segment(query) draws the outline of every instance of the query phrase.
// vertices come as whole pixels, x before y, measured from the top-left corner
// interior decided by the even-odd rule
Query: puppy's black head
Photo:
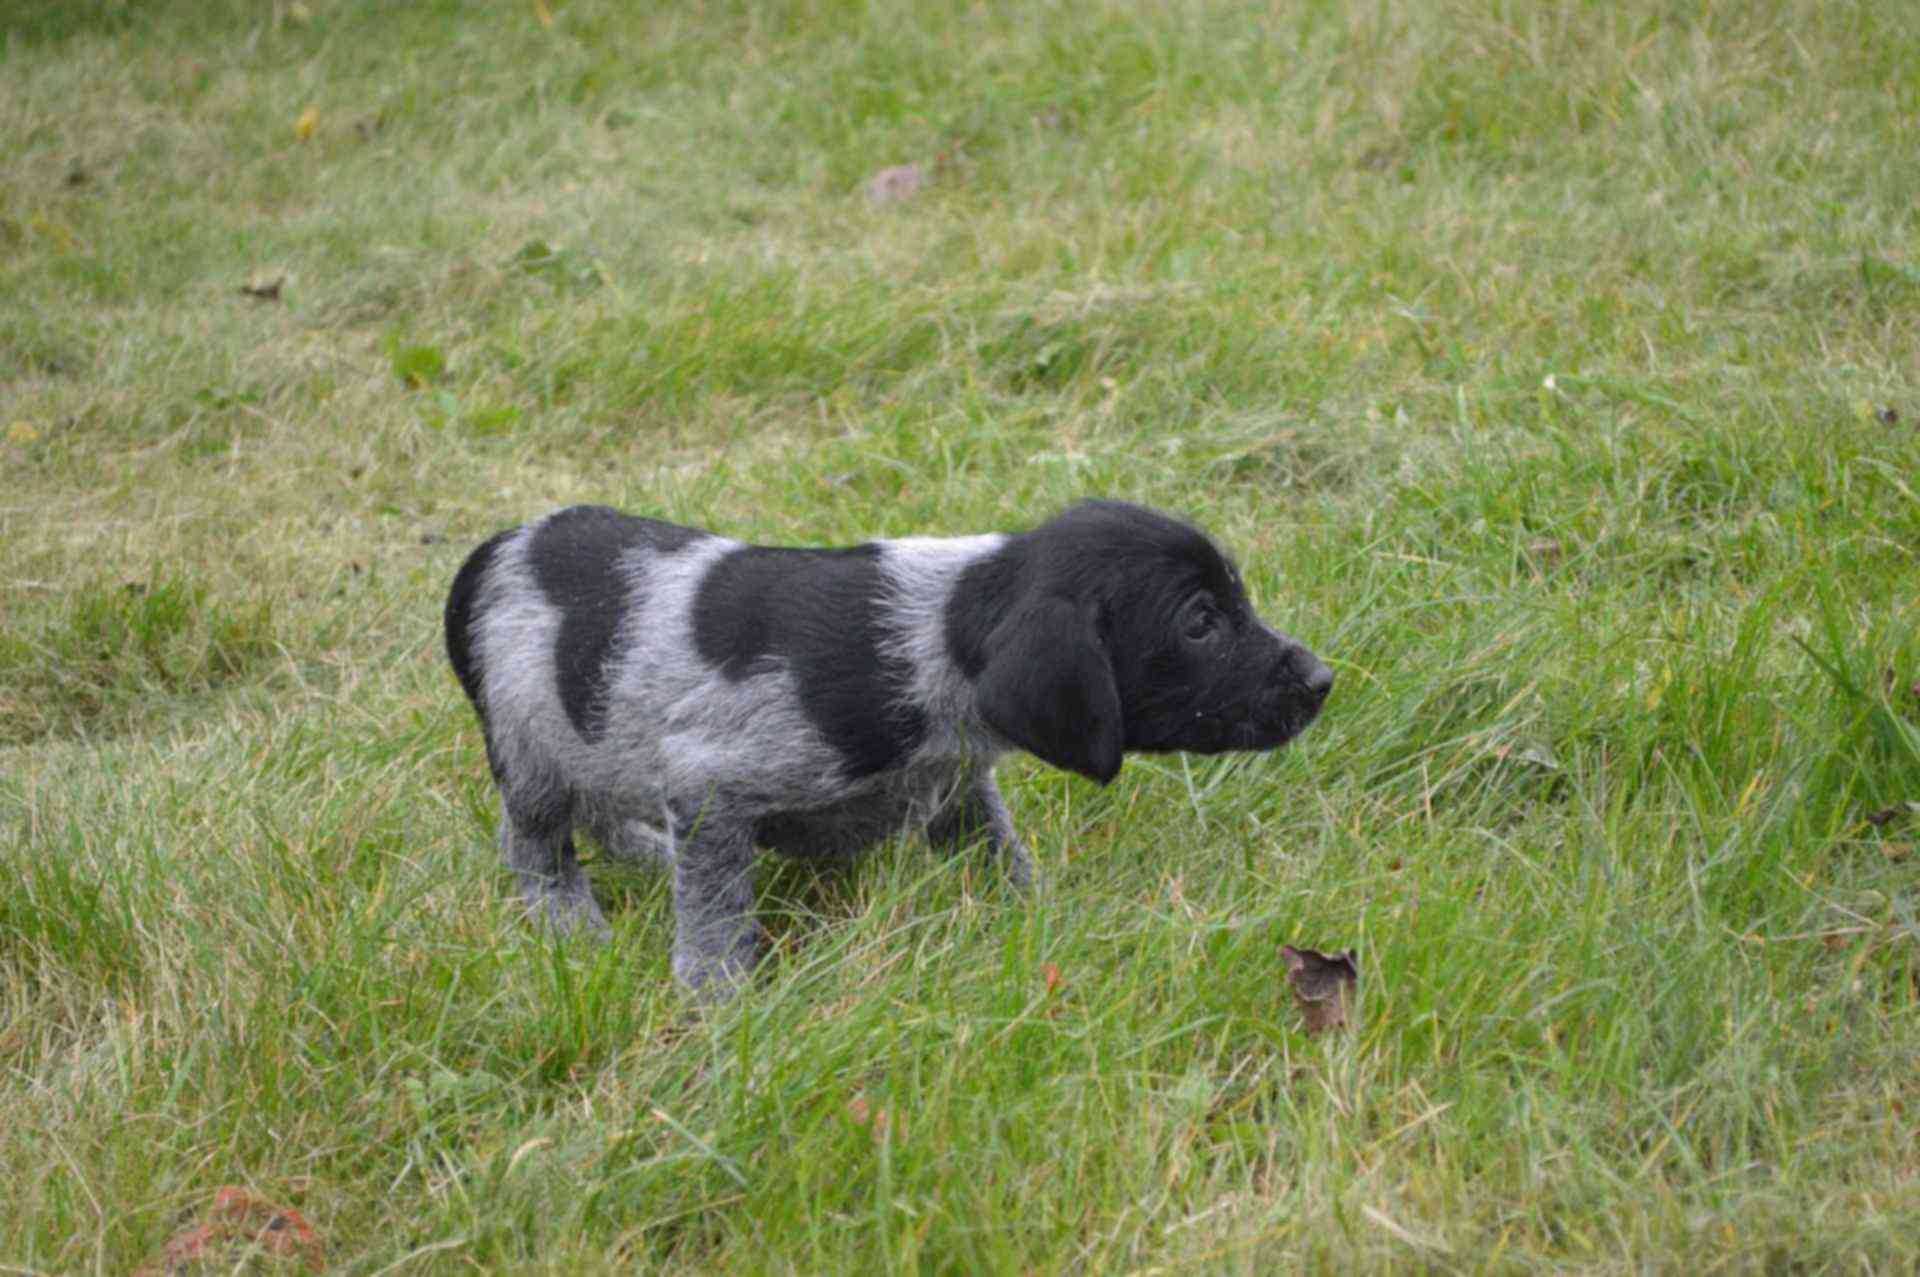
[[[1012,541],[998,557],[976,566],[995,625],[974,624],[976,665],[969,667],[966,626],[948,626],[956,654],[976,683],[981,710],[989,725],[1040,758],[1104,782],[1117,773],[1123,750],[1212,752],[1272,749],[1296,735],[1314,719],[1332,686],[1333,674],[1305,647],[1263,623],[1253,612],[1236,568],[1202,532],[1162,514],[1119,502],[1089,502]]]
[[[1309,649],[1263,622],[1251,608],[1238,570],[1203,533],[1172,519],[1137,507],[1103,504],[1074,511],[1096,529],[1082,552],[1100,555],[1100,544],[1126,543],[1124,552],[1106,560],[1109,580],[1103,631],[1125,721],[1125,749],[1146,751],[1214,752],[1269,749],[1285,743],[1314,720],[1331,688],[1334,675]]]

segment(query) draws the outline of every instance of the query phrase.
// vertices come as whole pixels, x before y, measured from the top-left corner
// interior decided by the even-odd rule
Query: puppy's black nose
[[[1317,701],[1324,701],[1332,688],[1335,676],[1329,667],[1312,655],[1303,651],[1298,659],[1303,668],[1302,683],[1306,691]]]

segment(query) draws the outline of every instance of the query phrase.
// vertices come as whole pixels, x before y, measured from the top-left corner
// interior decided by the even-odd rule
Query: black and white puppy
[[[1027,533],[880,541],[839,549],[761,547],[601,507],[572,507],[486,540],[458,571],[444,612],[449,659],[479,716],[503,808],[499,844],[529,903],[560,929],[607,929],[576,861],[572,832],[583,827],[614,856],[651,856],[672,866],[676,930],[672,968],[686,985],[721,992],[747,974],[762,947],[748,872],[756,845],[806,857],[846,857],[905,828],[924,828],[934,844],[955,850],[981,840],[1016,883],[1030,881],[1030,861],[991,774],[996,759],[1015,748],[1105,784],[1119,772],[1124,751],[1267,750],[1288,741],[1318,714],[1334,678],[1315,654],[1255,616],[1234,565],[1196,528],[1143,507],[1101,500],[1078,505]]]

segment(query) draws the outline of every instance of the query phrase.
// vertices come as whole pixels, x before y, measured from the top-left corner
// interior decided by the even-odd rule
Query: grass
[[[338,1271],[1117,1272],[1909,1272],[1920,1259],[1920,960],[1920,595],[1920,392],[1920,30],[1891,2],[1194,3],[628,6],[0,0],[0,908],[0,1268],[48,1274],[158,1266],[228,1184],[303,1214]],[[768,864],[761,895],[781,950],[748,995],[704,1014],[671,988],[666,891],[653,876],[594,865],[614,942],[558,945],[522,924],[488,843],[493,817],[478,732],[439,651],[438,606],[458,561],[486,533],[565,502],[601,500],[775,542],[1017,527],[1090,493],[1186,511],[1237,552],[1264,612],[1329,658],[1341,680],[1324,721],[1275,757],[1135,760],[1107,790],[1019,759],[1003,781],[1049,887],[1029,902],[907,840],[840,877]],[[1306,1038],[1281,980],[1280,943],[1360,949],[1365,1002],[1350,1033]],[[176,1270],[297,1267],[237,1234]],[[903,162],[926,168],[918,195],[876,205],[866,179]]]

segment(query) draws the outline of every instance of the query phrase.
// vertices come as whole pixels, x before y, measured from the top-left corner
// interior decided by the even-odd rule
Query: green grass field
[[[630,1271],[764,1273],[1913,1273],[1920,1249],[1920,23],[1896,0],[1403,0],[1034,4],[373,0],[0,0],[0,1273]],[[521,921],[490,842],[495,817],[478,730],[440,651],[439,608],[455,568],[480,537],[558,505],[591,499],[778,543],[1017,528],[1096,493],[1185,512],[1239,555],[1257,604],[1339,672],[1328,713],[1295,747],[1269,757],[1134,759],[1106,790],[1018,758],[1001,778],[1049,888],[1029,901],[907,839],[840,876],[766,863],[760,896],[780,948],[746,995],[704,1012],[672,988],[665,883],[595,863],[612,944],[556,943]],[[1281,944],[1360,950],[1363,1000],[1349,1031],[1309,1038],[1284,986]],[[300,1213],[308,1234],[220,1223],[221,1188]],[[912,163],[924,180],[907,199],[872,199],[873,175]]]

